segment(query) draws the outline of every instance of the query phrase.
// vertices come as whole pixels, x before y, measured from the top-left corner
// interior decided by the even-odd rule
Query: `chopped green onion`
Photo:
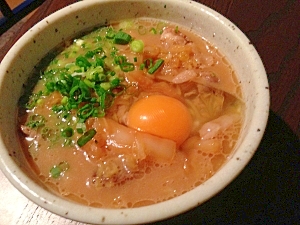
[[[122,63],[127,62],[127,58],[126,57],[121,55],[122,56],[116,56],[114,57],[114,61],[117,65],[121,65]]]
[[[58,165],[54,165],[50,170],[50,176],[53,178],[59,178],[62,174],[64,172],[68,170],[69,168],[69,164],[67,162],[63,161],[64,162],[60,162]]]
[[[73,129],[70,127],[68,127],[64,129],[61,134],[62,134],[63,137],[72,137],[74,133]]]
[[[148,73],[151,74],[152,74],[157,71],[164,62],[164,60],[162,59],[158,59],[155,63],[150,69],[149,67]]]
[[[91,63],[83,56],[78,56],[76,59],[75,65],[76,64],[78,66],[83,68],[86,69],[91,66]]]
[[[139,53],[143,52],[144,48],[144,42],[141,40],[133,40],[130,44],[130,49],[134,52]]]
[[[51,168],[50,171],[50,176],[54,178],[58,178],[60,176],[61,172],[62,172],[60,168],[56,166],[55,166]]]
[[[95,84],[95,82],[93,82],[88,79],[84,79],[83,82],[90,88],[94,88]]]
[[[28,127],[33,129],[36,128],[41,127],[45,125],[45,118],[41,115],[37,114],[33,114],[35,115],[31,115],[29,118],[29,120],[26,124],[27,127],[28,125]]]
[[[135,70],[134,69],[134,64],[133,63],[125,62],[121,64],[120,63],[120,67],[123,72],[127,72]]]
[[[77,115],[79,118],[84,120],[84,121],[93,114],[93,110],[94,110],[93,104],[87,104],[85,105],[79,109],[78,108]]]
[[[38,104],[36,105],[39,105],[43,103],[43,99],[38,99],[36,103]]]
[[[127,62],[127,58],[126,57],[121,55],[122,56],[115,56],[114,58],[114,62],[118,65],[119,65],[122,71],[125,72],[133,71],[134,69],[134,64],[129,62]]]
[[[151,28],[150,31],[150,33],[155,34],[157,34],[157,32],[155,28]]]
[[[78,122],[76,125],[76,131],[81,134],[85,132],[86,130],[86,126],[84,122]]]
[[[105,109],[106,108],[105,104],[107,95],[107,92],[102,92],[100,96],[100,101],[99,102],[102,109]]]
[[[58,113],[64,110],[64,106],[62,105],[55,105],[52,107],[52,111],[56,113]]]
[[[118,78],[114,78],[113,81],[112,79],[110,83],[112,88],[114,88],[120,85],[120,79]]]
[[[106,56],[102,56],[101,58],[97,57],[96,58],[95,62],[96,62],[95,66],[98,67],[99,66],[103,68],[105,67],[105,62]]]
[[[121,83],[118,73],[131,71],[135,69],[135,64],[138,60],[136,56],[133,63],[129,62],[126,56],[121,55],[115,44],[133,44],[135,51],[140,51],[144,44],[139,40],[133,41],[131,35],[121,30],[117,30],[112,27],[107,27],[101,34],[104,36],[100,36],[96,30],[94,40],[91,44],[86,38],[79,39],[75,39],[72,45],[60,54],[65,58],[60,60],[56,59],[52,60],[53,66],[48,67],[40,76],[45,82],[45,89],[36,95],[32,94],[30,98],[27,108],[32,109],[38,104],[43,102],[43,97],[57,91],[62,95],[61,101],[52,106],[52,111],[64,122],[73,123],[71,120],[74,110],[77,115],[77,122],[73,132],[77,130],[78,133],[84,133],[86,129],[84,122],[91,117],[101,117],[105,116],[106,111],[113,103],[116,96],[124,91],[125,87]],[[71,129],[58,128],[55,133],[58,138],[63,134],[65,140],[69,140],[69,136],[73,135]],[[44,127],[44,121],[31,121],[27,124],[32,128]],[[139,31],[143,30],[141,26]]]
[[[123,45],[127,44],[131,41],[132,37],[128,34],[122,31],[120,31],[116,33],[114,37],[114,42],[115,44],[119,44]]]
[[[73,146],[72,139],[66,138],[63,143],[63,146]]]
[[[66,118],[70,118],[70,113],[66,111],[63,111],[61,115],[61,118],[68,119]]]
[[[47,82],[45,85],[45,86],[47,90],[47,91],[52,92],[55,90],[55,83],[53,82]]]
[[[139,69],[142,70],[145,68],[145,63],[141,63],[143,64],[140,64]]]
[[[91,58],[95,55],[103,52],[103,48],[99,47],[100,48],[97,48],[91,51],[88,51],[85,55],[85,57],[90,58]]]
[[[101,87],[105,90],[107,91],[108,90],[111,88],[111,84],[108,82],[104,82],[100,84],[100,88]]]
[[[33,93],[30,97],[28,103],[26,103],[26,108],[28,109],[32,109],[37,105],[39,100],[40,100],[40,98],[42,95],[42,91],[37,92],[39,93]]]
[[[104,36],[108,39],[113,39],[114,38],[116,33],[114,29],[110,27],[107,31],[106,34],[106,36]]]
[[[62,106],[63,105],[67,104],[68,101],[68,97],[67,96],[63,96],[62,100],[61,101]]]
[[[86,73],[86,78],[91,81],[101,81],[105,80],[106,76],[104,73],[104,70],[102,66],[98,66],[95,68],[89,68]]]
[[[82,135],[77,141],[78,146],[81,147],[83,146],[95,136],[96,132],[96,130],[95,129],[91,129],[89,130]]]

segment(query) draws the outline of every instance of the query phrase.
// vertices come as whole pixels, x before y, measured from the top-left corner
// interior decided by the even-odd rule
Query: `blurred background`
[[[13,36],[28,19],[34,12],[36,8],[44,2],[44,0],[0,0],[0,48]]]

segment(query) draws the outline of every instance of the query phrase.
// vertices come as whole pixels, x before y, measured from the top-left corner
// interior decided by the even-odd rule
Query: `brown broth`
[[[39,103],[19,118],[21,128],[20,139],[24,152],[40,180],[51,190],[64,197],[91,206],[109,208],[126,208],[143,206],[167,200],[187,192],[204,182],[216,173],[229,158],[238,139],[243,119],[243,105],[241,91],[235,73],[229,63],[218,49],[197,35],[181,27],[169,23],[146,20],[137,20],[118,23],[113,25],[117,30],[121,26],[123,30],[134,38],[144,40],[144,53],[133,53],[127,45],[117,46],[121,55],[125,55],[129,61],[134,63],[135,70],[128,72],[117,71],[117,75],[122,79],[122,84],[126,86],[126,90],[116,97],[111,107],[107,110],[105,118],[91,118],[86,121],[87,128],[93,128],[97,130],[97,135],[83,147],[79,147],[75,141],[82,135],[75,131],[73,136],[69,138],[62,138],[60,132],[66,124],[75,130],[76,111],[70,110],[71,119],[67,122],[52,111],[52,106],[60,102],[64,96],[56,92],[41,96]],[[157,94],[171,97],[177,99],[187,107],[192,117],[193,123],[189,136],[184,143],[176,147],[175,155],[167,154],[167,160],[160,158],[161,150],[161,138],[155,138],[150,142],[159,147],[153,149],[154,153],[148,154],[136,148],[137,139],[141,136],[140,132],[127,127],[126,117],[129,109],[138,100],[148,96]],[[154,59],[161,58],[165,60],[163,66],[152,75],[138,68],[145,59],[150,57]],[[69,47],[55,58],[57,63],[50,64],[46,70],[62,67],[74,60]],[[25,125],[31,116],[36,114],[44,116],[46,121],[44,128],[30,129]],[[67,162],[68,168],[56,178],[51,177],[49,170],[61,162]],[[177,84],[173,79],[182,72],[187,71],[193,71],[198,75]],[[34,88],[33,93],[44,90],[45,82],[41,79]],[[84,42],[91,45],[93,38],[76,39],[78,44]],[[164,27],[165,40],[159,33],[160,27]],[[86,50],[81,46],[76,54],[83,54]],[[153,27],[157,29],[158,33],[153,35],[150,31]],[[108,66],[114,68],[112,59]],[[183,76],[177,79],[187,79]],[[167,139],[166,145],[171,144]],[[121,133],[120,137],[116,136]]]

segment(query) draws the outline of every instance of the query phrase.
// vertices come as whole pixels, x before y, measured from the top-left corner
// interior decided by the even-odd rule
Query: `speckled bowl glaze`
[[[41,21],[26,33],[11,49],[3,60],[0,67],[0,168],[10,181],[17,189],[34,202],[52,212],[67,218],[79,221],[96,224],[138,224],[156,221],[175,216],[201,204],[208,200],[220,191],[234,179],[247,164],[255,152],[260,142],[264,132],[269,112],[269,95],[268,84],[265,71],[260,58],[255,49],[246,37],[233,23],[214,11],[198,3],[185,0],[154,0],[150,1],[144,0],[130,0],[126,1],[120,0],[101,0],[97,1],[81,1],[58,11]],[[27,80],[36,64],[52,49],[60,43],[88,28],[98,25],[106,25],[110,21],[136,17],[151,17],[175,22],[188,28],[199,34],[216,46],[229,60],[235,69],[241,84],[246,105],[246,112],[245,121],[237,147],[232,157],[214,176],[204,183],[191,191],[173,199],[157,204],[138,208],[120,209],[107,209],[88,207],[61,198],[48,191],[40,185],[36,177],[31,171],[22,154],[16,135],[16,121],[17,103],[22,91],[23,84]]]

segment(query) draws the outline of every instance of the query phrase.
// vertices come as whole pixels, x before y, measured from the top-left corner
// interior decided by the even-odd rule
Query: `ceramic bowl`
[[[207,7],[195,2],[184,0],[154,0],[150,1],[136,0],[101,0],[97,1],[81,1],[60,10],[41,21],[20,38],[7,54],[0,65],[0,168],[12,184],[27,197],[38,205],[54,213],[73,220],[96,224],[138,224],[156,221],[172,217],[198,206],[211,198],[227,186],[245,167],[255,152],[260,142],[264,132],[269,112],[269,94],[267,77],[261,60],[254,47],[243,33],[239,30],[237,26],[221,15]],[[61,198],[42,187],[30,169],[24,158],[17,140],[16,129],[16,122],[17,102],[22,92],[22,88],[37,63],[52,49],[63,41],[88,28],[98,25],[105,25],[110,21],[137,17],[148,17],[166,20],[180,24],[192,30],[202,36],[214,45],[227,57],[238,75],[238,79],[241,84],[246,106],[245,120],[241,135],[235,150],[230,159],[213,177],[194,189],[178,197],[156,204],[137,208],[119,209],[107,209],[88,207]]]

